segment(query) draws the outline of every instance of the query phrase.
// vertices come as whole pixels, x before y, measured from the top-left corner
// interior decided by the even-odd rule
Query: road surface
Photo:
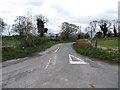
[[[58,44],[44,51],[35,53],[36,54],[32,55],[29,57],[18,59],[19,63],[15,63],[16,61],[17,60],[13,60],[6,62],[3,63],[2,74],[2,88],[118,88],[118,66],[116,65],[106,63],[95,60],[91,60],[91,59],[80,55],[75,52],[72,48],[72,44],[70,43],[65,43],[63,44]]]

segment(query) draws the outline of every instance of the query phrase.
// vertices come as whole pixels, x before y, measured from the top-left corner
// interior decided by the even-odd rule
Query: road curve
[[[75,52],[72,47],[72,43],[65,43],[63,44],[59,44],[55,45],[48,49],[44,51],[35,53],[35,54],[29,57],[27,57],[23,59],[18,59],[20,60],[19,63],[15,63],[16,60],[12,60],[8,62],[4,62],[3,65],[4,66],[2,69],[2,88],[118,88],[118,65],[109,64],[107,63],[94,60],[91,60],[91,59],[80,55]],[[15,62],[11,64],[8,64],[12,62]]]

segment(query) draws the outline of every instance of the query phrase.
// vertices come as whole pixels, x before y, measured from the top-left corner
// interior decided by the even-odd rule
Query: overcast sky
[[[106,19],[110,20],[117,19],[118,17],[118,4],[119,0],[0,0],[0,17],[2,17],[5,22],[9,24],[13,24],[16,17],[17,16],[21,15],[25,15],[27,12],[27,11],[31,9],[31,13],[36,14],[41,14],[48,18],[49,20],[49,21],[46,25],[46,26],[49,30],[49,32],[53,32],[55,33],[60,31],[60,30],[59,26],[63,23],[61,22],[66,22],[64,21],[78,25],[81,25],[82,27],[83,28],[88,25],[90,21],[95,20]]]

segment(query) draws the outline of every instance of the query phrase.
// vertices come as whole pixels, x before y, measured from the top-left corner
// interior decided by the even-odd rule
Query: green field
[[[100,38],[102,39],[97,39],[98,43],[98,46],[103,47],[114,49],[118,49],[118,38]]]
[[[5,46],[9,45],[16,46],[20,44],[20,39],[17,37],[2,37],[2,45]]]

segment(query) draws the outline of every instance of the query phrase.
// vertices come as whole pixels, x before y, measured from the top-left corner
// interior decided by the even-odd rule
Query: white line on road
[[[69,61],[71,64],[72,61],[72,59],[69,53]]]
[[[29,58],[27,57],[23,58],[20,58],[12,60],[5,61],[8,62],[12,62],[21,60]]]
[[[59,50],[59,46],[55,51],[55,53]]]
[[[76,57],[70,54],[69,55],[69,60],[70,64],[89,64],[85,62],[79,58]],[[72,61],[72,57],[78,60],[80,61]]]
[[[56,60],[57,56],[56,57],[55,55],[53,64],[55,65],[56,64]]]
[[[79,58],[74,56],[70,54],[70,56],[71,56],[82,62],[85,62]]]
[[[45,68],[43,69],[47,69],[51,60],[51,58],[50,58]]]

